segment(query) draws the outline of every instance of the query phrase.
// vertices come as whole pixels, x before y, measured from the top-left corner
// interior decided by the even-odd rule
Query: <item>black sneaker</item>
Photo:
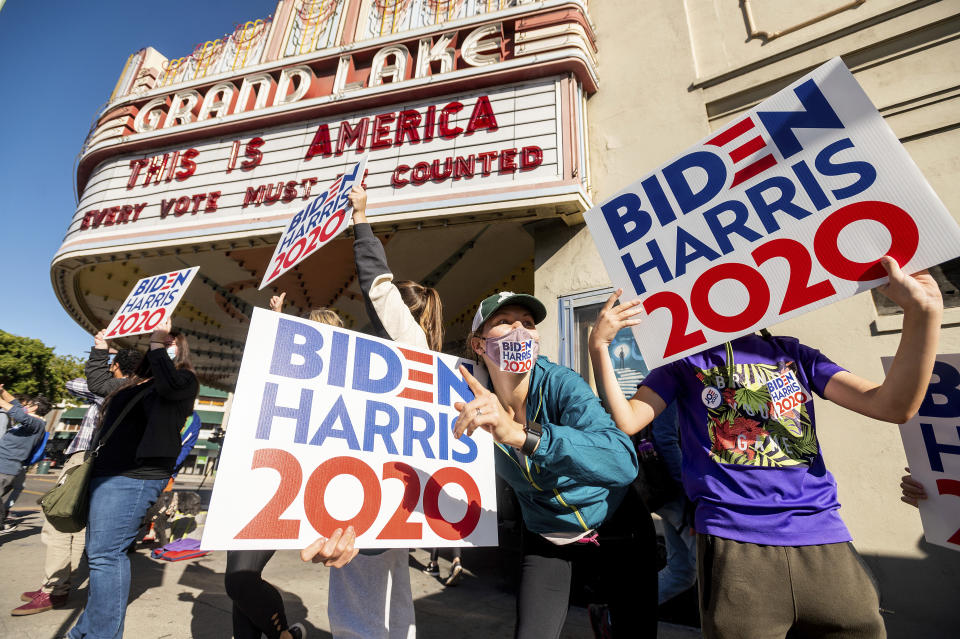
[[[439,565],[435,562],[430,561],[424,570],[422,571],[426,574],[435,577],[439,577]]]

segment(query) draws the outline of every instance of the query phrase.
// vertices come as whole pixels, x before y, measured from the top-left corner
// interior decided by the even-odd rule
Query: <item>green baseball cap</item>
[[[474,317],[471,330],[475,331],[500,308],[510,305],[519,305],[530,311],[536,324],[540,322],[547,316],[546,308],[536,297],[526,294],[503,291],[492,295],[481,302]]]

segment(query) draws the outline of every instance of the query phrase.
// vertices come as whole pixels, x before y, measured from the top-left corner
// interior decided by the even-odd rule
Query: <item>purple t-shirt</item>
[[[801,344],[794,338],[776,337],[770,340],[752,334],[653,370],[642,382],[668,403],[678,401],[683,463],[683,481],[686,493],[696,505],[695,527],[698,532],[745,542],[770,545],[797,546],[851,541],[851,537],[838,512],[837,484],[827,470],[817,440],[811,391],[821,396],[829,379],[842,368],[817,351]]]

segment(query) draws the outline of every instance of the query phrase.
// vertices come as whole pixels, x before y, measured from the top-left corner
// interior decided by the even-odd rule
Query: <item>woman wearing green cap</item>
[[[474,401],[454,405],[460,412],[454,436],[471,435],[478,427],[491,432],[498,450],[495,455],[497,471],[511,486],[519,499],[523,520],[523,560],[517,604],[516,638],[559,638],[568,607],[573,561],[596,567],[608,596],[609,616],[604,622],[612,637],[654,637],[657,629],[656,605],[657,597],[656,567],[648,548],[656,542],[649,516],[628,488],[638,471],[636,454],[630,438],[618,430],[587,383],[577,373],[539,356],[539,337],[535,326],[547,315],[543,304],[531,295],[502,292],[486,298],[479,307],[467,341],[471,352],[488,371],[492,390],[486,388],[464,368],[460,369],[475,395]]]

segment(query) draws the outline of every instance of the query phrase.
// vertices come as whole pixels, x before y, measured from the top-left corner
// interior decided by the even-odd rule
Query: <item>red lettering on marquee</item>
[[[508,149],[501,152],[499,160],[499,173],[513,172],[517,169],[516,158],[517,150],[512,148],[513,149]]]
[[[466,135],[471,135],[476,131],[482,129],[486,129],[492,132],[498,130],[498,124],[491,104],[488,96],[484,95],[478,98],[467,126]]]
[[[531,145],[520,149],[512,148],[499,151],[491,151],[463,156],[448,157],[443,160],[435,159],[431,163],[419,162],[412,166],[401,164],[397,166],[392,175],[391,183],[394,188],[401,188],[411,183],[416,186],[430,181],[439,182],[449,178],[456,180],[475,177],[478,172],[485,177],[492,173],[494,160],[498,160],[498,172],[503,173],[511,173],[517,170],[528,171],[539,167],[543,161],[543,151],[539,146]]]
[[[246,208],[249,204],[259,205],[263,200],[265,189],[265,185],[261,185],[255,188],[253,187],[247,187],[246,190],[243,203],[241,208]]]
[[[305,160],[308,160],[317,155],[327,156],[331,155],[331,143],[330,139],[329,128],[327,124],[320,124],[306,153]]]
[[[363,152],[366,147],[366,138],[368,123],[368,118],[364,117],[359,121],[355,127],[351,126],[347,120],[340,123],[336,154],[341,156],[344,151],[349,145],[356,144],[356,152]]]
[[[132,189],[135,185],[140,172],[149,162],[147,159],[141,158],[130,160],[130,164],[131,174],[128,180],[126,189]]]
[[[391,132],[390,126],[396,118],[396,114],[393,111],[388,113],[378,114],[374,119],[372,137],[370,147],[372,149],[388,148],[393,145],[393,141],[389,139]]]
[[[221,191],[212,191],[207,196],[207,201],[204,210],[205,213],[210,213],[215,212],[218,208],[217,202],[221,194]]]
[[[459,112],[463,108],[463,104],[457,101],[453,101],[442,108],[438,124],[440,136],[445,139],[452,139],[464,131],[461,127],[449,128],[449,117]]]
[[[197,164],[192,160],[199,155],[199,151],[193,147],[184,151],[180,159],[181,170],[176,172],[175,176],[178,181],[181,181],[186,179],[193,175],[196,170]]]
[[[405,139],[409,139],[411,143],[419,143],[420,139],[417,129],[420,125],[421,119],[420,113],[415,110],[405,110],[400,112],[395,143],[396,147],[402,145]]]
[[[247,143],[244,154],[248,159],[241,163],[241,170],[250,170],[256,167],[262,162],[263,154],[259,149],[265,143],[262,137],[254,137]]]

